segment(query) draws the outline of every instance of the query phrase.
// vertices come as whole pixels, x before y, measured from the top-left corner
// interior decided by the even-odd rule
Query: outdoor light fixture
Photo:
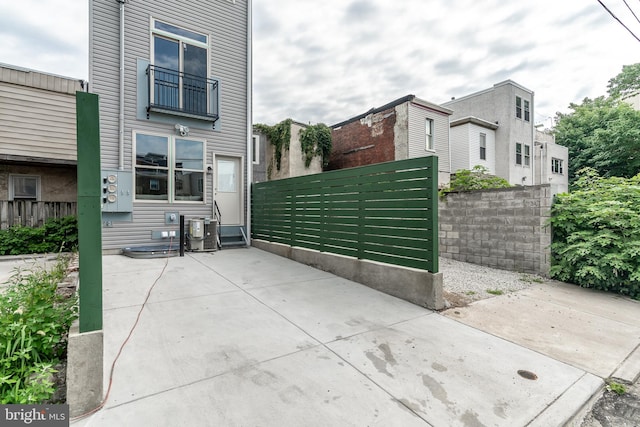
[[[175,127],[176,131],[180,136],[184,137],[189,135],[189,128],[186,126],[180,124],[176,124]]]

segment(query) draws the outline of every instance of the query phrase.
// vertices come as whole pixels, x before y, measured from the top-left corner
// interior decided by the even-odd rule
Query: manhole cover
[[[517,373],[522,377],[529,380],[537,380],[538,376],[534,373],[526,370],[518,370]]]

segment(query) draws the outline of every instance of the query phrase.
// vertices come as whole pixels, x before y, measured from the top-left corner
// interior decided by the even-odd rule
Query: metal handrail
[[[221,244],[221,214],[217,201],[214,200],[214,218],[216,221],[216,243],[218,247],[218,249],[221,249],[222,245]]]
[[[147,113],[153,111],[173,113],[190,117],[207,119],[216,122],[219,117],[219,110],[217,102],[219,84],[218,80],[212,79],[157,66],[149,64],[146,71],[148,80],[148,98]]]

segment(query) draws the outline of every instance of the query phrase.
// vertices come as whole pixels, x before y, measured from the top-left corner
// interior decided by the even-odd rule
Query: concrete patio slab
[[[232,292],[223,294],[181,299],[148,304],[143,311],[140,322],[117,365],[118,375],[128,380],[114,383],[108,407],[215,376],[227,371],[250,365],[304,349],[318,344],[294,325],[243,292]],[[105,328],[105,347],[118,347],[120,343],[112,338]],[[113,310],[110,315],[117,316]]]
[[[238,426],[370,426],[472,426],[477,425],[524,426],[540,420],[562,426],[601,386],[603,381],[571,362],[562,362],[530,349],[455,320],[338,277],[253,248],[208,253],[189,253],[183,258],[144,260],[115,256],[104,256],[104,366],[106,391],[110,366],[136,318],[147,291],[156,283],[139,322],[116,365],[111,393],[104,409],[85,419],[71,423],[75,426],[188,426],[211,425]],[[509,300],[516,307],[495,306],[504,313],[499,326],[511,321],[525,337],[537,314],[530,313],[538,303],[537,323],[545,324],[546,304],[542,299],[524,295],[517,298],[498,297],[487,301]],[[568,316],[593,316],[593,323],[607,334],[614,326],[636,334],[633,325],[553,304]],[[583,323],[558,320],[558,328],[583,328]],[[518,369],[533,372],[538,379],[528,380],[518,374]],[[464,321],[463,311],[447,313]],[[481,303],[468,307],[483,312]]]
[[[582,288],[575,285],[556,281],[548,281],[548,282],[528,288],[519,293],[533,298],[567,307],[567,306],[583,312],[606,318],[634,326],[638,325],[640,318],[640,301],[631,299],[624,296],[592,289],[588,288]]]
[[[325,348],[316,347],[233,371],[102,411],[79,425],[126,426],[315,426],[421,426],[426,427],[426,423],[402,405],[398,404],[385,392]]]
[[[466,307],[447,310],[443,315],[570,364],[603,378],[608,378],[640,343],[640,304],[614,295],[569,285],[545,284],[537,285],[527,290],[516,292],[503,297],[478,301]]]
[[[269,286],[277,284],[296,283],[309,280],[330,278],[335,276],[329,273],[295,262],[287,263],[283,270],[283,257],[252,248],[244,249],[225,250],[212,253],[195,253],[190,255],[208,267],[213,269],[221,276],[243,289],[250,289]]]
[[[317,340],[324,343],[371,330],[379,329],[388,325],[432,313],[431,311],[356,283],[335,277],[325,279],[321,279],[293,284],[286,284],[251,290],[252,295],[302,329]]]
[[[525,426],[586,375],[583,371],[438,315],[433,315],[404,322],[385,329],[366,333],[329,344],[329,347],[433,426],[464,426],[479,425],[506,426]],[[521,370],[532,372],[538,377],[534,380],[525,379],[517,373]]]

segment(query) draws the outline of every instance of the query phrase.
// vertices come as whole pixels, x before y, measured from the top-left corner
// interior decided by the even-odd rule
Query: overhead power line
[[[623,1],[636,20],[637,21],[640,23],[640,19],[637,16],[633,10],[627,2],[628,1],[624,0]]]
[[[634,34],[632,30],[631,30],[613,13],[601,0],[597,0],[606,11],[617,21],[638,41],[640,42],[640,38]]]

